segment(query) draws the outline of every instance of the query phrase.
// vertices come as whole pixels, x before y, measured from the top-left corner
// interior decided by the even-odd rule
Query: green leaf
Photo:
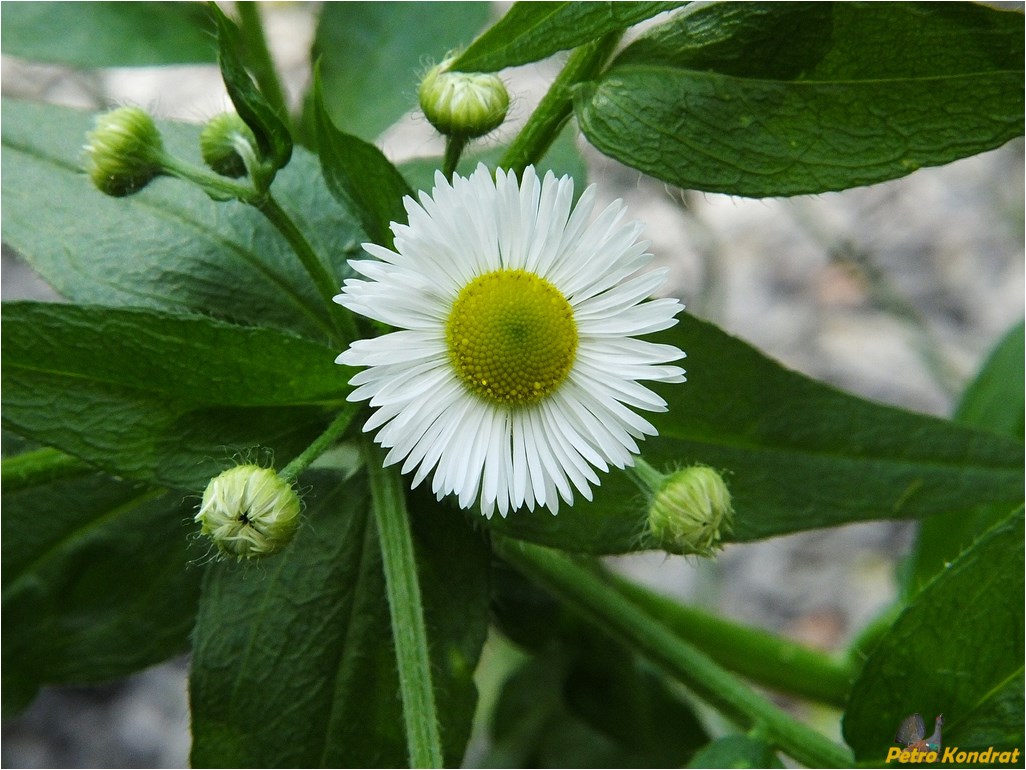
[[[657,385],[654,389],[668,401],[668,413],[647,416],[660,433],[640,445],[645,459],[662,471],[699,462],[724,471],[736,512],[732,541],[749,541],[802,530],[881,518],[920,518],[983,503],[1021,504],[1023,481],[1023,448],[1020,442],[857,398],[787,369],[710,324],[690,315],[674,328],[653,336],[654,341],[675,345],[688,353],[688,383],[681,385]],[[605,475],[592,503],[580,499],[553,516],[546,510],[518,510],[505,519],[493,516],[487,526],[510,536],[571,551],[598,553],[622,552],[657,546],[645,537],[647,503],[635,484],[622,472]]]
[[[307,503],[306,521],[288,550],[263,565],[220,564],[211,569],[204,584],[196,630],[190,689],[192,708],[193,766],[332,767],[399,767],[407,760],[378,539],[363,476],[332,483],[322,474],[311,474],[315,484]],[[468,734],[475,696],[471,677],[486,633],[487,553],[458,517],[438,518],[436,510],[414,509],[415,538],[447,767],[459,764]]]
[[[743,735],[728,735],[713,742],[696,754],[688,765],[689,768],[780,768],[784,767],[772,746],[759,739]]]
[[[607,33],[624,29],[662,12],[672,10],[686,4],[681,2],[516,2],[500,20],[475,40],[453,65],[453,69],[471,72],[487,72],[540,60],[554,53],[588,43]]]
[[[173,2],[148,2],[144,4],[127,4],[120,2],[19,2],[1,4],[0,39],[4,54],[37,61],[83,67],[138,66],[214,62],[216,52],[210,40],[211,24],[206,10],[200,4]]]
[[[333,363],[334,350],[285,332],[232,325],[202,317],[172,315],[154,311],[26,302],[5,304],[3,326],[4,426],[39,442],[73,454],[121,476],[186,488],[200,488],[233,456],[259,446],[276,450],[281,465],[304,447],[320,430],[330,415],[324,407],[343,403],[349,372]]]
[[[416,105],[416,90],[427,60],[440,61],[448,51],[465,43],[486,23],[490,15],[489,4],[473,2],[390,2],[386,3],[326,3],[321,12],[312,53],[313,61],[319,60],[327,112],[341,131],[372,140]]]
[[[25,706],[43,684],[94,682],[126,675],[185,650],[197,606],[203,549],[196,544],[191,520],[195,503],[178,492],[161,492],[96,474],[5,493],[2,522],[3,608],[5,627],[3,642],[3,705],[5,714]]]
[[[1023,746],[1023,694],[1024,624],[1021,598],[1024,592],[1023,513],[1021,509],[987,533],[922,590],[872,652],[854,686],[843,726],[844,737],[859,760],[882,761],[903,718],[920,712],[929,726],[937,714],[944,714],[943,744],[967,751],[988,749],[1007,750]]]
[[[265,183],[270,184],[274,172],[289,164],[293,147],[292,138],[286,124],[287,116],[279,115],[274,108],[260,92],[247,72],[238,52],[241,47],[239,31],[214,2],[209,7],[217,24],[218,58],[223,79],[229,96],[239,115],[254,133],[262,158],[270,162],[271,172]]]
[[[407,219],[402,197],[413,194],[403,177],[377,147],[354,136],[340,132],[334,125],[324,106],[319,67],[314,74],[313,94],[318,148],[323,176],[332,194],[346,209],[354,213],[373,242],[388,247],[392,245],[393,235],[390,229],[390,222],[404,223]]]
[[[603,153],[665,181],[682,187],[756,197],[824,192],[880,182],[996,147],[1023,133],[1023,15],[968,4],[856,3],[719,3],[692,6],[629,46],[597,81],[581,86],[575,94],[575,109],[581,129],[590,142]]]
[[[1024,412],[1022,394],[1026,388],[1024,377],[1024,328],[1021,322],[1009,330],[990,355],[975,379],[967,388],[956,410],[954,419],[959,423],[1012,437],[1023,438]],[[982,505],[968,510],[955,511],[928,519],[921,523],[916,545],[904,580],[906,593],[918,590],[984,532],[1007,515],[1011,505]]]
[[[343,312],[338,306],[326,307],[311,279],[284,239],[256,210],[237,202],[214,203],[199,189],[172,179],[159,179],[132,197],[113,199],[94,189],[79,168],[85,132],[92,126],[92,115],[66,108],[3,101],[2,238],[65,297],[80,303],[148,307],[177,312],[197,312],[221,318],[293,330],[321,342],[333,333],[330,312]],[[298,150],[292,163],[276,177],[275,196],[301,228],[340,285],[347,272],[346,260],[358,253],[363,235],[352,217],[340,208],[323,183],[315,156]],[[198,126],[160,122],[160,128],[169,152],[198,159]]]

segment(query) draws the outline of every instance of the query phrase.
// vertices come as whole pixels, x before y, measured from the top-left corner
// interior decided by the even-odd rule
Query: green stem
[[[260,195],[252,186],[237,182],[208,170],[182,160],[168,153],[163,153],[160,157],[161,165],[166,173],[194,184],[202,189],[209,195],[219,200],[230,200],[235,199],[254,206]]]
[[[279,477],[291,484],[315,460],[331,447],[335,440],[346,431],[359,408],[356,404],[347,402],[339,413],[321,435],[316,438],[302,453],[296,457],[278,473]]]
[[[240,29],[247,63],[252,71],[262,94],[281,119],[288,125],[291,121],[283,89],[266,40],[259,12],[257,8],[258,3],[248,1],[235,3],[240,22]]]
[[[637,607],[592,571],[558,552],[519,541],[497,539],[495,543],[498,553],[532,579],[607,632],[651,659],[730,719],[745,728],[762,724],[774,745],[809,767],[850,767],[854,761],[849,751],[793,718],[752,690],[694,646],[683,640],[643,610]]]
[[[92,467],[81,459],[52,448],[43,448],[26,452],[10,457],[4,458],[0,467],[1,486],[4,492],[12,492],[57,480],[82,475],[90,471]]]
[[[635,584],[617,575],[607,572],[604,576],[610,585],[654,619],[660,622],[682,639],[698,647],[719,664],[764,686],[843,708],[846,703],[855,668],[804,646],[761,630],[738,625],[697,609],[683,605]]]
[[[443,165],[443,174],[451,180],[467,142],[465,137],[451,135],[446,138],[446,142]]]
[[[421,598],[410,526],[405,503],[405,492],[398,473],[394,468],[383,468],[381,454],[368,439],[364,445],[364,456],[370,480],[374,512],[379,534],[385,575],[411,767],[441,768],[443,762]]]
[[[565,66],[523,128],[506,151],[498,165],[514,171],[519,175],[527,165],[538,163],[557,136],[572,110],[572,88],[577,84],[595,77],[615,48],[622,35],[623,31],[613,31],[593,42],[575,49],[569,57]]]
[[[643,459],[641,456],[635,457],[635,466],[626,469],[628,474],[635,482],[642,491],[648,494],[655,494],[662,489],[666,477]]]

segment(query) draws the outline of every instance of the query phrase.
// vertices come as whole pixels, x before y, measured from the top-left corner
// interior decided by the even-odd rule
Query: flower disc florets
[[[120,197],[129,195],[141,189],[162,172],[163,144],[161,136],[151,116],[141,108],[128,106],[97,116],[93,130],[86,134],[86,171],[97,188],[108,195]]]
[[[549,174],[541,181],[529,166],[520,181],[500,169],[494,176],[482,164],[470,178],[454,177],[451,184],[439,173],[432,194],[404,200],[409,224],[392,224],[395,251],[368,243],[363,248],[376,259],[349,262],[364,279],[348,279],[336,301],[354,311],[400,329],[394,333],[355,342],[336,361],[365,369],[351,378],[353,401],[368,399],[375,410],[365,426],[388,451],[385,464],[403,462],[402,473],[412,473],[414,487],[430,475],[438,498],[454,492],[465,509],[478,500],[485,515],[541,505],[556,513],[561,500],[572,503],[576,492],[591,500],[591,486],[600,484],[596,471],[631,465],[640,440],[656,430],[634,410],[665,411],[666,402],[638,381],[683,382],[683,370],[669,363],[685,356],[678,348],[635,338],[673,325],[681,305],[675,298],[644,301],[665,279],[665,270],[634,275],[651,259],[637,223],[620,223],[625,207],[617,200],[592,220],[596,190],[588,188],[574,207],[572,179]]]
[[[301,503],[293,489],[271,469],[253,465],[241,465],[225,471],[210,481],[204,493],[199,511],[194,520],[202,524],[201,533],[210,537],[221,553],[241,559],[271,554],[279,550],[290,542],[298,525]]]
[[[498,76],[488,73],[468,73],[448,70],[455,58],[449,58],[431,69],[421,82],[418,94],[421,107],[429,122],[441,133],[448,136],[457,136],[469,139],[483,136],[499,126],[505,118],[509,103],[508,93],[502,81]]]

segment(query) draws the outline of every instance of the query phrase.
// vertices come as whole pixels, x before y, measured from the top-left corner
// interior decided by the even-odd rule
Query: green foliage
[[[931,582],[916,597],[874,649],[854,686],[844,721],[844,737],[859,759],[881,763],[900,722],[911,713],[922,713],[929,725],[936,714],[944,714],[943,743],[966,751],[1023,746],[1023,692],[1024,629],[1021,599],[1024,593],[1023,513],[1021,508],[983,536]]]
[[[364,475],[342,480],[312,473],[304,525],[286,551],[272,561],[239,567],[232,563],[213,564],[205,580],[195,633],[190,687],[194,766],[392,767],[405,765],[407,755],[379,546]],[[418,568],[426,607],[432,664],[447,764],[457,764],[466,744],[476,696],[472,676],[484,637],[488,561],[481,543],[458,520],[438,521],[429,511],[414,509]]]
[[[16,492],[5,491],[2,524],[2,609],[5,621],[3,648],[3,713],[10,714],[28,703],[42,684],[93,682],[126,675],[186,650],[196,608],[204,549],[189,535],[193,502],[178,492],[162,492],[93,472],[85,476],[21,489]]]
[[[600,151],[626,164],[681,187],[755,197],[825,192],[878,182],[994,148],[1023,132],[1023,15],[969,5],[822,3],[722,3],[697,5],[678,14],[629,46],[597,81],[581,86],[575,95],[575,111],[583,133]]]
[[[471,72],[497,71],[506,67],[537,61],[559,51],[586,44],[610,32],[625,29],[641,21],[684,4],[680,2],[517,2],[503,17],[470,45],[453,64],[453,69]]]
[[[772,746],[759,739],[743,735],[729,735],[712,742],[695,756],[688,765],[689,768],[783,768],[784,766],[773,750]]]
[[[448,51],[467,43],[489,19],[489,4],[477,2],[373,2],[369,3],[327,3],[321,12],[311,59],[319,61],[324,93],[324,105],[332,121],[341,131],[369,140],[373,139],[416,105],[416,85],[428,61],[440,62]]]
[[[668,412],[649,417],[660,433],[644,443],[644,458],[660,470],[700,462],[724,472],[735,507],[734,541],[747,541],[797,531],[869,519],[926,517],[989,502],[1019,503],[1022,494],[1023,450],[1021,442],[863,400],[811,380],[773,362],[743,342],[692,316],[652,339],[680,347],[688,353],[689,381],[686,387],[659,386],[655,389],[669,402]],[[614,553],[645,548],[646,500],[626,474],[615,472],[604,478],[593,502],[581,501],[554,517],[546,511],[520,511],[506,519],[492,518],[488,526],[505,534],[558,548],[593,553]]]
[[[155,2],[128,4],[117,2],[11,2],[0,5],[0,41],[4,54],[41,62],[70,65],[81,68],[214,62],[215,54],[210,37],[212,27],[207,11],[199,3]]]

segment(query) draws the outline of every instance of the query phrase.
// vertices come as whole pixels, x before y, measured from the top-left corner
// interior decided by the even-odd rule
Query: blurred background
[[[643,221],[658,261],[672,269],[665,292],[683,298],[688,312],[709,319],[792,368],[868,399],[946,417],[993,344],[1024,314],[1024,159],[1021,139],[988,153],[871,187],[815,196],[754,200],[677,190],[606,158],[579,141],[590,181],[599,185],[601,198],[627,200],[630,215]],[[914,537],[914,523],[874,522],[727,547],[715,561],[703,561],[652,553],[611,560],[617,568],[655,588],[743,623],[760,626],[824,650],[839,651],[896,597],[895,574]],[[178,659],[118,682],[98,686],[48,688],[24,714],[4,722],[1,762],[4,767],[177,767],[188,762],[187,659]],[[77,70],[28,62],[3,54],[1,78],[3,97],[49,102],[91,110],[136,103],[162,118],[200,122],[230,107],[216,65]],[[294,107],[307,88],[318,3],[261,3],[269,43]],[[544,93],[564,58],[560,57],[502,72],[514,102],[506,125],[482,142],[485,147],[508,142]],[[442,154],[443,142],[418,113],[411,112],[379,137],[379,144],[393,161]],[[3,298],[58,299],[5,245],[0,286]],[[517,654],[506,642],[493,638],[483,658],[480,682],[486,705],[502,678],[504,661]],[[836,714],[825,709],[802,714],[837,736]],[[414,106],[420,70],[396,85]],[[465,763],[483,755],[481,729],[477,730]],[[493,19],[504,13],[508,3],[492,3]]]

